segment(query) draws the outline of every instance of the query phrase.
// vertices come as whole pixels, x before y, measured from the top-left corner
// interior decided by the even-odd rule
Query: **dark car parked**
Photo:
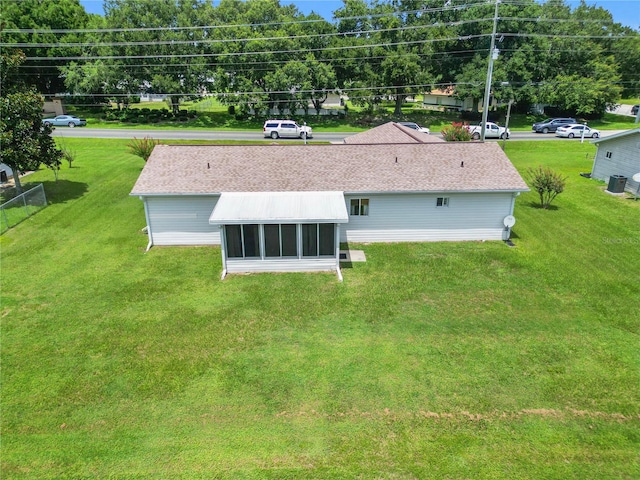
[[[576,119],[572,118],[555,118],[551,119],[547,119],[541,122],[533,123],[532,130],[537,133],[543,133],[556,132],[557,128],[571,124],[575,124],[577,123]]]
[[[639,108],[640,110],[640,105],[634,105],[631,109],[631,114],[633,115],[637,115]]]

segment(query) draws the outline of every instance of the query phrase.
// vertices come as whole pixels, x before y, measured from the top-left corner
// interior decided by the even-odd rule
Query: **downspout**
[[[336,222],[335,237],[335,244],[336,266],[336,271],[339,281],[341,282],[343,281],[343,277],[341,273],[340,264],[340,241],[339,243],[340,235],[340,224]]]
[[[148,244],[146,248],[145,253],[147,253],[153,245],[152,228],[151,229],[150,219],[149,215],[147,202],[146,197],[142,196],[139,196],[140,200],[143,201],[145,214],[145,218],[147,227],[148,241],[149,239]]]
[[[224,280],[227,274],[226,261],[226,251],[225,247],[226,243],[226,239],[224,225],[219,226],[220,229],[221,247],[222,269],[221,280]]]
[[[514,192],[512,195],[511,205],[510,208],[509,215],[513,215],[515,208],[515,203],[516,199],[520,194],[520,192]],[[503,238],[504,242],[510,239],[511,231],[511,227],[506,227],[506,225],[504,230],[506,233],[506,238]]]

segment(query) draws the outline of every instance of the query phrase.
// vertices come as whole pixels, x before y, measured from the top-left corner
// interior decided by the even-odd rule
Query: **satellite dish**
[[[640,172],[633,175],[632,179],[637,182],[640,182]]]
[[[516,221],[515,217],[511,215],[507,215],[503,220],[503,225],[504,223],[505,227],[510,228],[514,226]]]

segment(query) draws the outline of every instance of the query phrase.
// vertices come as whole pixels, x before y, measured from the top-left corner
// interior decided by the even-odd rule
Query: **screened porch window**
[[[318,255],[318,224],[302,224],[302,252],[303,256],[308,257],[314,257]]]
[[[297,245],[296,224],[287,224],[277,225],[268,224],[264,226],[265,257],[275,258],[280,257],[297,257]]]
[[[225,227],[227,248],[227,256],[230,258],[256,257],[260,257],[259,240],[259,225],[253,224],[247,225],[228,225]]]
[[[319,253],[321,256],[328,255],[335,255],[335,224],[319,224]]]
[[[315,224],[285,224],[265,224],[225,225],[226,251],[227,258],[291,258],[329,256],[336,256],[335,224]]]

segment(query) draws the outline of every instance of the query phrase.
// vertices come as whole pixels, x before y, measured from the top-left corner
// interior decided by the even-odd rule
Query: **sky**
[[[615,21],[636,30],[640,30],[640,0],[586,0],[586,4],[602,7],[611,12]],[[342,7],[343,4],[341,0],[280,0],[281,5],[295,4],[302,13],[307,14],[313,11],[321,15],[330,20],[332,19],[332,12]],[[88,13],[92,13],[103,14],[102,0],[80,0],[80,2]],[[565,3],[574,8],[580,3],[579,0],[565,0]],[[214,1],[214,5],[220,2]]]

